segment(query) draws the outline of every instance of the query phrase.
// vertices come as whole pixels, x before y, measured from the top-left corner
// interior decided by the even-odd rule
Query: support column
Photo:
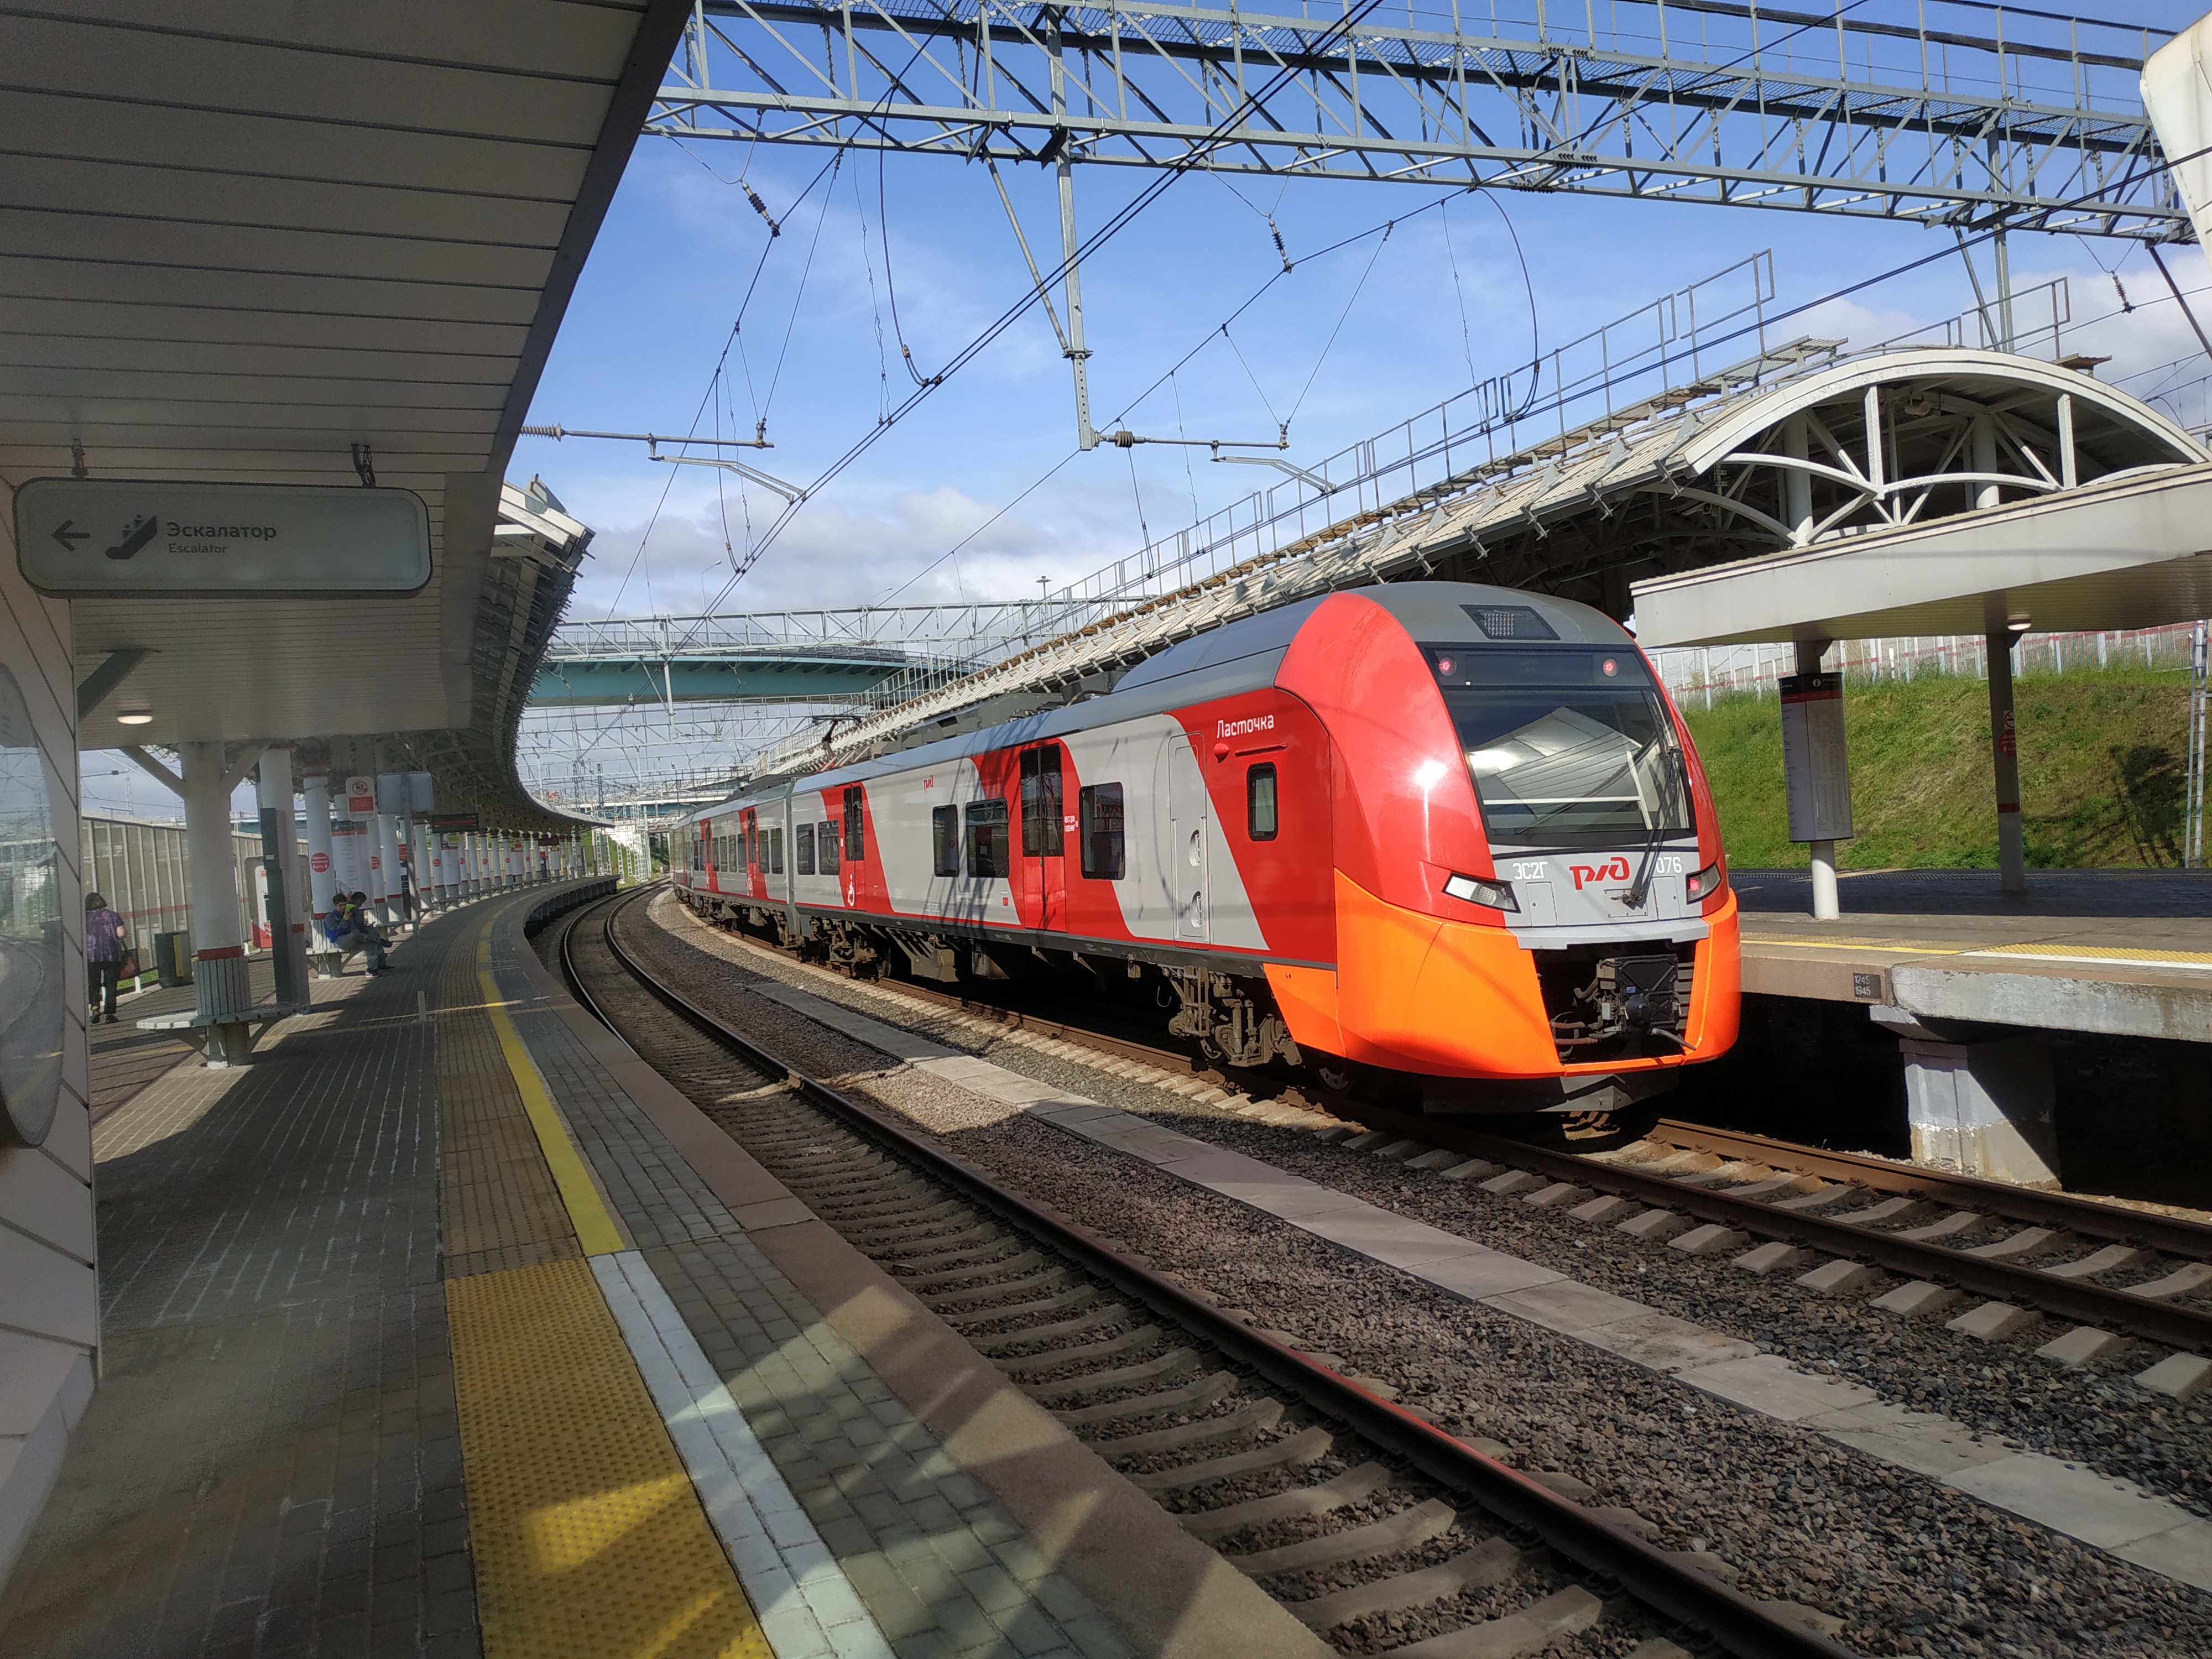
[[[414,920],[418,927],[434,901],[434,889],[426,822],[422,818],[410,814],[409,821],[409,870],[413,890]]]
[[[1988,684],[1992,740],[2001,890],[2008,894],[2023,894],[2027,890],[2021,819],[2011,649],[2019,635],[2008,628],[1991,631],[1987,637]]]
[[[1804,546],[1811,541],[1814,526],[1810,473],[1802,468],[1783,468],[1784,515],[1795,545]],[[1802,415],[1790,417],[1782,423],[1782,446],[1784,455],[1801,460],[1809,458],[1808,418]],[[1801,647],[1799,672],[1817,672],[1817,662],[1810,671],[1803,664]]]
[[[1813,914],[1815,920],[1839,920],[1840,913],[1836,868],[1836,841],[1832,837],[1815,839],[1808,843]],[[1796,643],[1796,667],[1801,681],[1806,677],[1818,677],[1826,641],[1800,641]],[[1809,520],[1809,479],[1806,481],[1807,515]]]
[[[271,745],[261,757],[258,771],[257,789],[267,890],[267,921],[270,934],[276,1003],[305,1005],[310,998],[307,955],[307,927],[299,887],[291,773],[292,748],[289,744]]]
[[[331,816],[329,780],[325,774],[309,773],[302,780],[307,836],[309,848],[311,924],[319,930],[331,907],[336,883],[331,841]]]
[[[247,967],[229,815],[230,776],[226,767],[225,744],[216,742],[185,742],[179,745],[185,815],[186,860],[198,1017],[205,1023],[248,1011],[254,1006]],[[212,1030],[207,1038],[209,1060],[220,1065],[245,1056],[229,1053]],[[244,1031],[243,1026],[216,1029]]]
[[[1920,1021],[1904,1010],[1877,1006],[1871,1011],[1878,1022],[1897,1030],[1904,1059],[1911,1158],[1916,1161],[2023,1186],[2055,1189],[2061,1184],[2055,1122],[2055,1077],[2050,1038],[2045,1032]]]

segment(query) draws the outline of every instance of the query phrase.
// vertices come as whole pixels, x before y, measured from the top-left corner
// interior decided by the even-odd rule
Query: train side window
[[[780,874],[783,872],[783,832],[781,827],[772,827],[767,832],[769,848],[769,869],[770,873]]]
[[[1062,856],[1063,832],[1060,746],[1053,743],[1024,751],[1020,757],[1020,792],[1022,822],[1022,849],[1024,856]]]
[[[1079,792],[1079,833],[1083,877],[1120,881],[1125,875],[1124,787],[1117,782],[1082,787]]]
[[[863,787],[851,785],[843,791],[844,843],[843,854],[848,860],[860,861],[865,858],[864,833]]]
[[[1279,825],[1277,767],[1272,763],[1250,766],[1247,771],[1248,833],[1253,841],[1269,841],[1276,838]]]
[[[814,848],[814,826],[811,823],[802,823],[794,827],[794,873],[803,875],[812,875],[815,872]]]
[[[937,877],[957,877],[960,872],[960,838],[957,807],[951,805],[936,807],[932,811],[933,872]]]
[[[817,827],[817,834],[819,873],[825,875],[837,875],[840,872],[839,841],[837,826],[834,822],[823,821]]]
[[[1005,878],[1010,874],[1007,802],[997,798],[969,803],[964,809],[968,875],[981,878]]]

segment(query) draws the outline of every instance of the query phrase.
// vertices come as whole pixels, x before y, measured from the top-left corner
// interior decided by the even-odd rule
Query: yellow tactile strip
[[[2047,960],[2091,963],[2106,962],[2212,965],[2212,952],[2112,946],[2098,944],[2075,944],[2063,939],[2034,943],[2021,943],[1975,948],[1967,953],[1975,956],[2018,956]]]
[[[629,1244],[587,1165],[571,1137],[507,1012],[491,969],[490,923],[487,925],[477,948],[477,978],[484,1007],[507,1068],[577,1239],[586,1255],[603,1255],[624,1249]]]
[[[574,1259],[450,1280],[447,1287],[481,1628],[488,1659],[690,1659],[690,1656],[774,1658],[586,1261]]]
[[[1991,945],[1926,939],[1908,943],[1891,938],[1838,934],[1808,937],[1765,935],[1747,928],[1741,938],[1743,945],[1762,948],[1778,946],[1809,949],[1867,948],[1897,953],[1984,957],[2008,957],[2061,963],[2199,966],[2212,966],[2212,952],[2075,943],[2064,939]]]
[[[582,1252],[483,1000],[474,951],[460,944],[448,952],[441,975],[437,1040],[441,1231],[445,1275],[451,1278],[578,1257]]]

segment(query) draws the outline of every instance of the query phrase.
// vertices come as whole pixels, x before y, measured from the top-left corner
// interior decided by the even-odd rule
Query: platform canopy
[[[2014,632],[2137,629],[2212,616],[2212,462],[2126,471],[2109,479],[1923,525],[1908,524],[1635,585],[1639,637],[1647,647]]]
[[[520,827],[546,820],[514,775],[512,731],[583,550],[574,520],[545,532],[550,492],[503,488],[503,473],[564,311],[690,8],[676,0],[307,7],[247,4],[211,12],[129,0],[94,9],[0,16],[0,52],[10,87],[0,125],[0,477],[400,486],[428,507],[434,574],[419,593],[369,598],[79,599],[71,601],[80,680],[131,660],[82,722],[82,744],[353,737],[439,775],[443,805]],[[131,729],[114,723],[125,703],[153,719]]]

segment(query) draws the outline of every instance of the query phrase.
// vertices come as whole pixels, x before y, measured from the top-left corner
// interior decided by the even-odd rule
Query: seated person
[[[366,892],[337,895],[325,921],[325,939],[347,957],[357,951],[364,955],[365,972],[371,975],[386,972],[384,958],[387,943],[368,914]]]

